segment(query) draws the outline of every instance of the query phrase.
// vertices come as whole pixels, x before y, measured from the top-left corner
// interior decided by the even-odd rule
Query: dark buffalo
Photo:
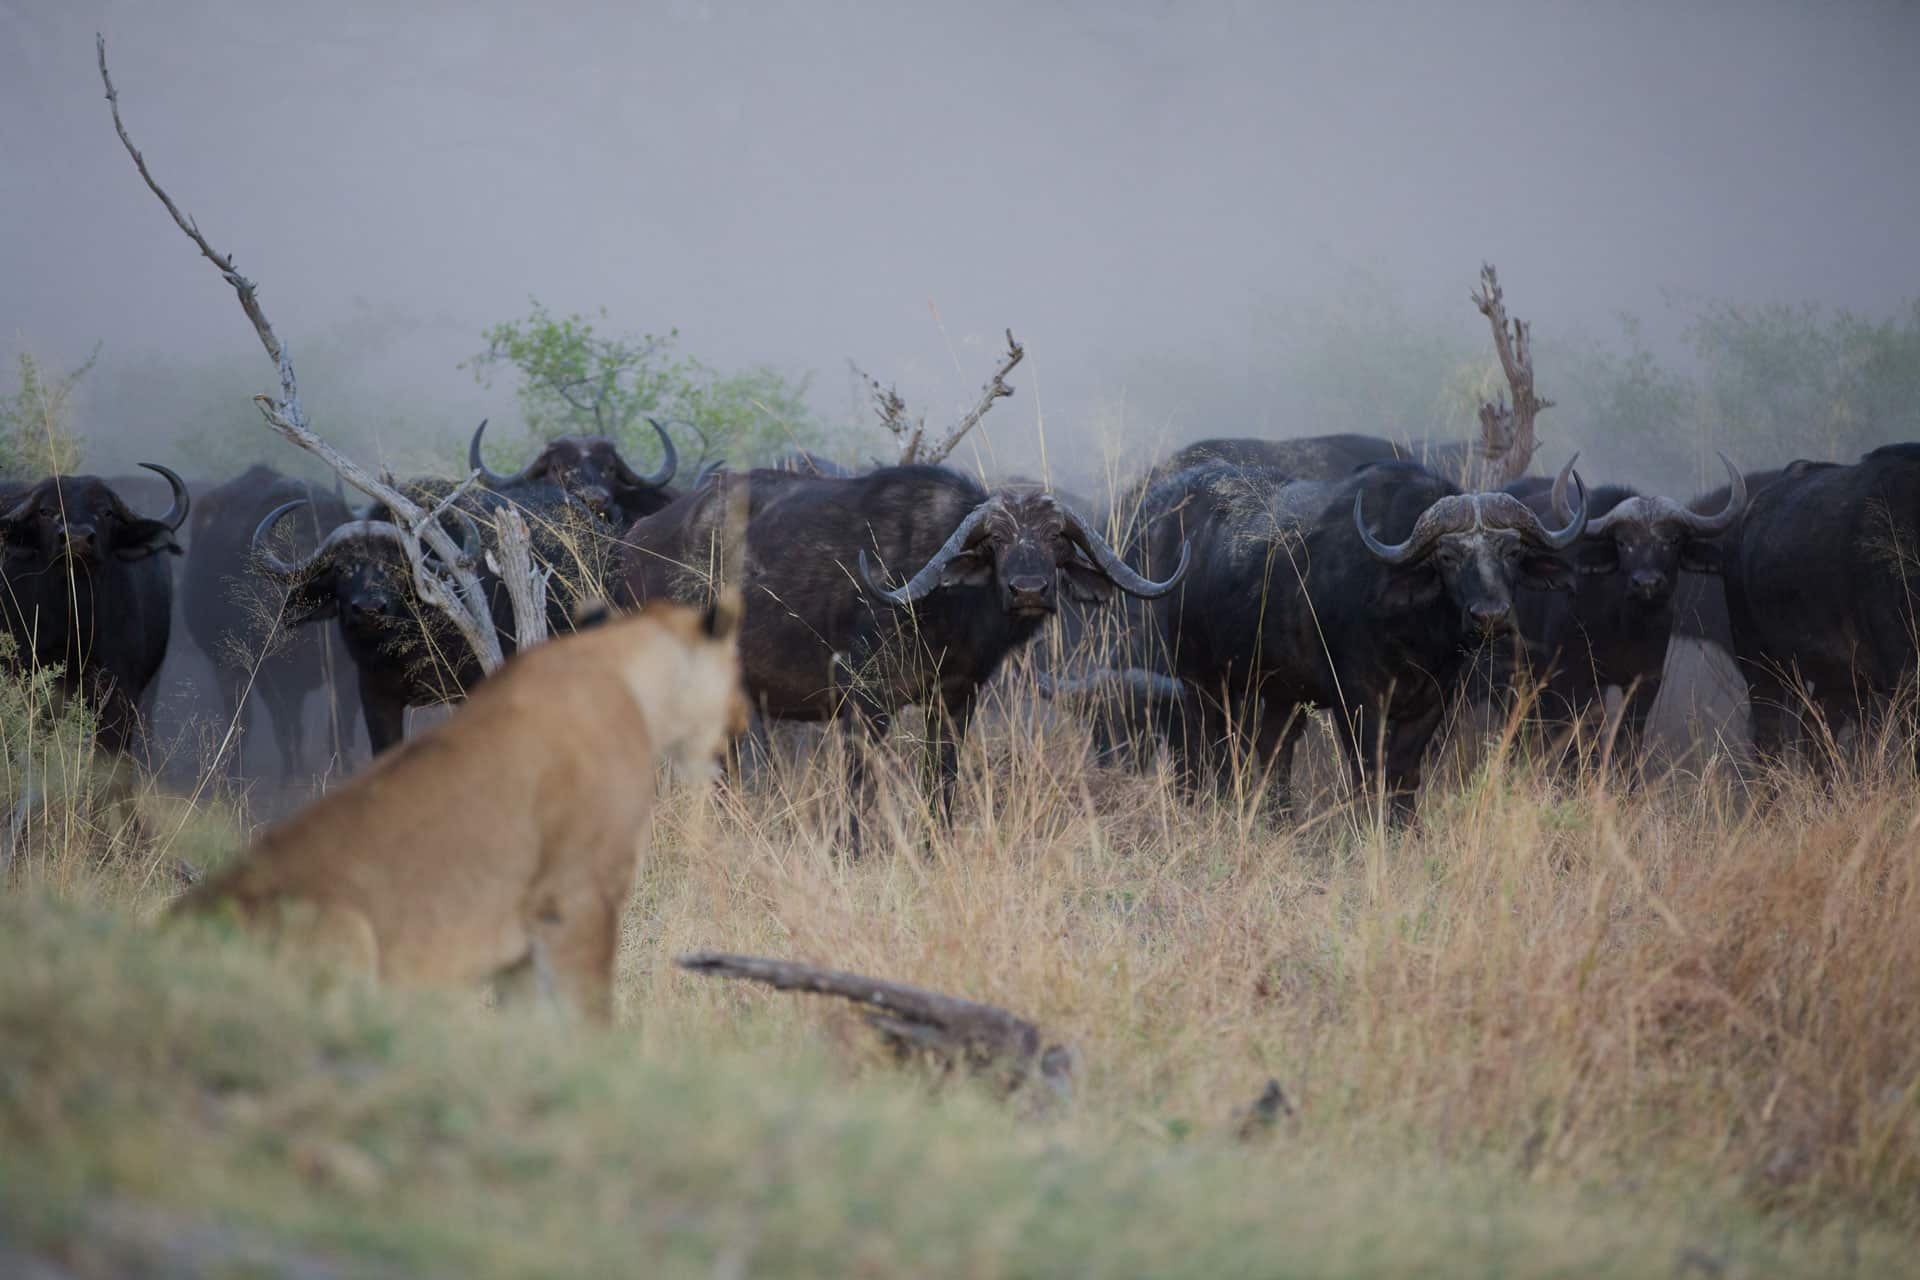
[[[1724,560],[1726,599],[1734,653],[1748,681],[1754,748],[1764,758],[1778,754],[1806,698],[1836,731],[1870,713],[1885,710],[1898,693],[1910,689],[1916,666],[1915,564],[1920,562],[1920,443],[1877,448],[1852,465],[1799,461],[1783,470],[1776,482],[1755,494]]]
[[[884,732],[893,712],[913,702],[928,706],[943,806],[950,806],[957,754],[980,691],[1010,653],[1027,644],[1058,607],[1061,595],[1104,600],[1117,590],[1151,598],[1170,590],[1184,571],[1184,561],[1166,581],[1154,582],[1130,570],[1089,523],[1045,490],[987,492],[972,480],[939,466],[885,467],[854,478],[827,478],[770,470],[750,472],[746,617],[740,634],[744,675],[751,698],[768,718],[819,721],[840,718],[861,732]],[[630,529],[626,597],[634,604],[657,598],[698,599],[704,592],[728,484],[739,478],[726,477]],[[910,574],[897,588],[883,586],[886,577]],[[855,795],[862,787],[856,751]]]
[[[1334,480],[1344,477],[1360,467],[1375,462],[1400,461],[1414,462],[1451,479],[1462,476],[1472,457],[1471,446],[1462,442],[1445,444],[1403,443],[1379,437],[1347,433],[1276,440],[1252,438],[1214,438],[1198,441],[1179,450],[1157,468],[1155,475],[1170,475],[1213,460],[1243,467],[1266,467],[1296,479]]]
[[[299,516],[282,524],[294,532],[294,545],[303,555],[351,516],[344,499],[326,488],[287,477],[260,464],[201,496],[193,512],[183,590],[187,630],[213,667],[227,722],[240,725],[249,689],[260,694],[286,775],[295,778],[309,774],[302,711],[307,694],[322,689],[332,694],[334,743],[343,745],[351,733],[352,683],[345,653],[325,630],[303,632],[285,609],[286,589],[254,559],[252,544],[255,531],[269,514],[292,503],[303,503]]]
[[[483,676],[477,660],[451,620],[419,600],[389,512],[376,502],[360,520],[341,525],[313,554],[290,564],[260,546],[280,512],[262,522],[254,540],[274,576],[292,588],[288,618],[297,622],[336,619],[351,662],[372,749],[376,754],[402,739],[406,709],[458,700]],[[489,470],[480,457],[484,420],[470,439],[469,464],[485,485],[461,495],[445,522],[451,534],[470,543],[504,652],[515,650],[510,597],[490,568],[478,560],[479,530],[510,506],[524,516],[535,562],[548,570],[548,626],[554,632],[570,630],[573,607],[582,597],[603,595],[616,564],[619,533],[633,519],[657,511],[678,496],[670,486],[679,458],[668,432],[654,422],[665,452],[661,468],[650,476],[634,473],[607,439],[569,436],[548,443],[533,462],[511,476]],[[408,497],[425,506],[435,506],[453,490],[453,482],[427,478],[403,486]]]
[[[1564,554],[1586,526],[1584,494],[1566,527],[1551,530],[1521,502],[1505,493],[1462,493],[1452,482],[1409,462],[1374,463],[1340,480],[1297,480],[1274,468],[1237,466],[1214,461],[1165,477],[1147,491],[1129,561],[1147,573],[1191,540],[1194,564],[1181,589],[1150,607],[1155,669],[1182,682],[1188,778],[1197,777],[1227,743],[1239,741],[1270,776],[1270,801],[1283,806],[1302,706],[1331,709],[1357,780],[1380,752],[1385,786],[1398,811],[1410,806],[1425,750],[1480,643],[1510,631],[1516,587],[1570,588],[1574,576]]]
[[[419,600],[395,524],[368,517],[338,525],[308,554],[291,563],[272,552],[268,540],[279,521],[305,504],[301,499],[278,507],[262,519],[252,538],[253,551],[263,570],[287,590],[284,618],[288,627],[331,619],[337,622],[342,644],[350,659],[371,749],[376,755],[403,739],[406,709],[456,701],[484,676],[479,663],[463,635],[445,614]],[[444,518],[469,559],[480,560],[483,545],[474,519],[461,510]],[[503,650],[512,651],[511,618],[500,636]]]
[[[1148,742],[1177,740],[1187,727],[1183,711],[1184,685],[1164,671],[1165,662],[1140,642],[1154,628],[1143,606],[1094,612],[1064,601],[1060,627],[1041,659],[1041,692],[1065,701],[1088,720],[1098,758],[1142,762],[1141,750]],[[1260,469],[1292,479],[1334,481],[1374,462],[1404,461],[1421,463],[1446,476],[1462,475],[1472,456],[1468,444],[1402,444],[1382,437],[1339,434],[1276,440],[1240,437],[1208,438],[1183,446],[1113,501],[1116,540],[1126,542],[1152,486],[1170,476],[1209,463]]]
[[[545,505],[553,496],[585,508],[617,533],[636,520],[661,509],[679,495],[669,487],[678,469],[678,454],[671,437],[660,422],[648,420],[660,439],[663,451],[661,467],[650,475],[637,474],[622,458],[615,443],[606,437],[562,436],[547,443],[533,461],[512,475],[491,471],[481,458],[481,439],[488,423],[482,421],[470,440],[468,460],[470,470],[478,472],[485,487],[502,494],[534,493],[536,506]],[[541,486],[552,486],[550,495]]]
[[[1515,604],[1525,659],[1539,682],[1540,711],[1551,722],[1568,724],[1600,706],[1607,689],[1619,689],[1623,699],[1618,739],[1621,758],[1634,759],[1659,688],[1675,617],[1675,591],[1682,573],[1716,575],[1721,567],[1721,538],[1737,524],[1748,500],[1745,479],[1722,454],[1731,481],[1710,514],[1663,497],[1643,496],[1620,486],[1602,486],[1588,493],[1589,520],[1583,535],[1568,554],[1578,574],[1571,591],[1522,591]],[[1571,517],[1563,488],[1544,478],[1526,478],[1505,488],[1544,521],[1563,524]],[[1498,656],[1496,681],[1508,686],[1515,673],[1510,649]]]
[[[774,463],[772,469],[781,471],[832,478],[847,478],[856,474],[853,470],[809,450],[801,449],[783,456]]]
[[[0,606],[15,668],[60,666],[59,688],[63,696],[79,695],[97,719],[97,743],[109,752],[126,752],[140,737],[142,702],[166,655],[172,611],[173,575],[163,553],[181,552],[174,535],[187,517],[191,501],[183,481],[163,466],[139,464],[167,478],[173,500],[166,513],[156,518],[138,516],[106,482],[95,476],[53,476],[28,486],[0,486],[0,540],[4,545]]]

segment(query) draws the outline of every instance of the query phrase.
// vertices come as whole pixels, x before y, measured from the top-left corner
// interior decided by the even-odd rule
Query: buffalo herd
[[[400,487],[431,506],[490,592],[503,651],[513,651],[513,612],[481,533],[508,506],[525,515],[535,562],[549,571],[549,627],[564,628],[587,598],[624,605],[711,599],[731,510],[746,509],[741,658],[747,695],[762,719],[838,723],[850,731],[851,811],[865,788],[865,748],[904,707],[924,708],[938,803],[950,810],[958,750],[987,688],[1023,650],[1035,649],[1039,691],[1091,720],[1096,744],[1138,761],[1163,744],[1187,787],[1256,776],[1271,807],[1284,808],[1293,749],[1312,712],[1328,720],[1354,779],[1398,814],[1409,810],[1430,745],[1455,705],[1526,697],[1532,723],[1567,730],[1610,708],[1615,757],[1635,760],[1674,637],[1702,637],[1731,654],[1749,686],[1755,756],[1777,757],[1816,710],[1830,729],[1875,721],[1897,703],[1917,671],[1911,584],[1920,573],[1920,445],[1887,445],[1850,464],[1808,461],[1745,475],[1723,456],[1729,483],[1690,500],[1582,483],[1570,460],[1557,474],[1477,491],[1466,446],[1419,450],[1369,436],[1203,440],[1176,451],[1098,506],[1041,484],[984,485],[941,465],[893,465],[854,471],[804,451],[752,472],[709,468],[682,487],[669,427],[655,422],[662,458],[649,474],[634,469],[609,439],[563,436],[511,473],[490,469],[473,434],[466,483],[424,476]],[[207,659],[230,740],[252,701],[267,714],[284,773],[302,778],[324,764],[305,749],[307,696],[325,694],[332,759],[352,737],[355,707],[376,754],[402,738],[407,710],[457,700],[482,674],[459,630],[420,601],[391,513],[258,465],[221,484],[193,486],[146,462],[171,495],[163,514],[141,514],[147,484],[65,474],[0,483],[6,662],[52,670],[51,689],[83,700],[107,752],[142,755],[157,672],[181,634]],[[172,558],[185,552],[177,611]]]

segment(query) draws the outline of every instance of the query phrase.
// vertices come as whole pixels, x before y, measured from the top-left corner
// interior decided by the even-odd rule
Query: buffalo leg
[[[367,729],[371,753],[376,756],[404,738],[405,717],[404,701],[371,686],[364,676],[360,682],[361,706]]]
[[[832,668],[837,699],[836,720],[842,727],[847,760],[846,782],[847,786],[844,838],[849,856],[857,858],[862,850],[861,813],[868,799],[868,753],[890,729],[890,713],[861,685],[853,665],[837,660]]]
[[[220,728],[221,739],[232,744],[226,753],[230,773],[235,777],[242,776],[244,753],[245,713],[249,674],[244,670],[225,665],[217,665],[215,669],[215,682],[219,690],[222,721]]]
[[[292,682],[269,675],[263,682],[262,697],[272,721],[272,732],[281,758],[284,777],[290,780],[309,776],[305,761],[303,706],[305,690],[294,686]]]
[[[933,749],[935,776],[943,823],[951,824],[954,795],[957,784],[959,747],[969,727],[975,704],[975,694],[972,687],[964,690],[943,695],[939,710],[929,710],[928,720],[930,745]]]
[[[1261,707],[1256,744],[1257,757],[1265,776],[1266,788],[1262,804],[1268,813],[1278,816],[1288,813],[1292,808],[1291,775],[1298,741],[1305,729],[1306,718],[1299,707],[1269,698]]]
[[[1370,773],[1377,773],[1393,821],[1402,821],[1412,815],[1425,751],[1444,713],[1444,706],[1438,703],[1410,719],[1387,722],[1377,709],[1363,709],[1339,718],[1338,724],[1358,793],[1366,794]]]

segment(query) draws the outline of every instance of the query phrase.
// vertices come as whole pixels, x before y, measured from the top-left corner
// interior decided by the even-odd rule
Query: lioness
[[[562,1002],[603,1023],[610,1020],[618,920],[650,828],[659,759],[704,769],[748,722],[736,647],[740,595],[732,589],[707,611],[660,603],[510,658],[451,718],[379,757],[364,773],[265,832],[236,864],[189,893],[178,910],[208,912],[227,905],[287,943],[319,948],[386,981],[410,985],[448,984],[494,977],[536,980]]]

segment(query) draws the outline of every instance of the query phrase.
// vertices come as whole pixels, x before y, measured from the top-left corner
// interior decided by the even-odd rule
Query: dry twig
[[[154,177],[124,126],[107,64],[104,35],[95,36],[98,65],[116,132],[146,185],[161,202],[177,226],[232,287],[243,310],[278,371],[281,391],[278,399],[262,395],[254,398],[268,424],[293,444],[313,454],[344,481],[387,507],[393,517],[421,600],[447,613],[474,651],[483,670],[491,671],[502,662],[502,650],[490,616],[486,591],[458,545],[435,518],[389,482],[376,478],[313,432],[304,414],[290,351],[275,332],[258,300],[256,284],[237,270],[230,254],[217,253],[189,215],[184,214]],[[427,562],[428,551],[437,559],[437,567]]]
[[[882,387],[878,381],[850,362],[853,372],[866,382],[874,399],[876,412],[882,425],[898,441],[897,462],[902,465],[917,463],[938,463],[944,461],[964,437],[977,425],[998,399],[1011,396],[1015,390],[1004,379],[1024,359],[1024,347],[1016,341],[1009,328],[1006,333],[1008,351],[983,389],[978,403],[933,444],[927,444],[925,416],[909,419],[905,401],[893,387]]]

